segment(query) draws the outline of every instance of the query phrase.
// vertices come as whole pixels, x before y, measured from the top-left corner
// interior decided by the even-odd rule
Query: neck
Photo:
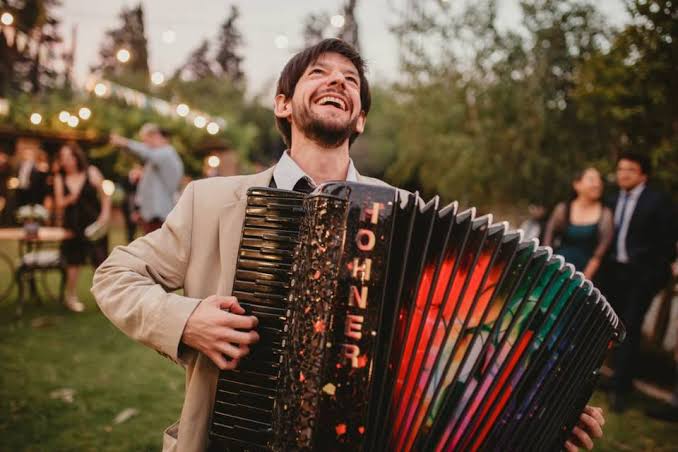
[[[311,140],[299,133],[295,134],[293,130],[292,146],[290,148],[290,155],[300,168],[318,184],[334,180],[345,180],[348,172],[349,164],[348,140],[336,148],[326,148]]]
[[[596,199],[591,199],[583,196],[579,196],[575,198],[574,202],[582,207],[588,207],[596,205],[600,202]]]

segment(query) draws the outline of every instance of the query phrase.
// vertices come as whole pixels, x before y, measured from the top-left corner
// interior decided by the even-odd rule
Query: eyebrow
[[[310,65],[309,64],[309,69],[315,66],[319,66],[325,68],[329,67],[328,66],[327,64],[322,62],[318,60],[317,60]],[[342,72],[347,73],[356,77],[359,77],[359,74],[357,70],[353,68],[350,68]]]

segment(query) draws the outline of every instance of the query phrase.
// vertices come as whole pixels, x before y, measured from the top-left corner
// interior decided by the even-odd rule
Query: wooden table
[[[40,227],[38,230],[38,237],[36,238],[27,239],[26,234],[23,228],[15,227],[17,228],[0,228],[0,240],[10,241],[55,242],[59,242],[72,237],[73,235],[71,231],[60,227]]]
[[[0,299],[7,297],[10,293],[14,282],[19,285],[19,295],[17,301],[17,315],[21,315],[24,302],[24,288],[27,284],[33,296],[40,302],[36,284],[35,275],[37,271],[58,270],[62,273],[61,286],[59,290],[59,296],[61,303],[63,300],[66,268],[59,256],[57,249],[55,257],[48,254],[50,250],[40,250],[44,244],[55,244],[72,237],[73,233],[69,230],[59,227],[39,227],[37,237],[28,237],[24,229],[20,227],[14,228],[0,228],[0,241],[18,241],[20,262],[17,268],[14,264],[11,257],[4,252],[5,247],[0,247],[1,260],[10,266],[10,274],[14,275],[13,281],[9,282],[5,288],[0,289]]]

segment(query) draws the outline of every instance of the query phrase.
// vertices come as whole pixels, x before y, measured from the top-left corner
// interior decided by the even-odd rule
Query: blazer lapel
[[[242,177],[241,182],[235,189],[236,200],[225,205],[219,215],[219,251],[221,270],[218,277],[217,294],[222,295],[231,295],[236,264],[238,255],[238,251],[245,214],[247,197],[247,190],[252,187],[267,187],[273,174],[273,167],[269,169],[255,175]]]

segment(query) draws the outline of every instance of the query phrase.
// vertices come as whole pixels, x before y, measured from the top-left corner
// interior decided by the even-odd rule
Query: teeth
[[[329,102],[332,102],[338,104],[341,108],[345,110],[346,108],[344,101],[339,98],[332,96],[325,96],[318,100],[319,104],[323,105]]]

